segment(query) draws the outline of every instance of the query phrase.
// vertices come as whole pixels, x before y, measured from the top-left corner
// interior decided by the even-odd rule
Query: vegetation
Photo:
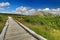
[[[2,32],[2,28],[3,29],[8,18],[8,16],[13,16],[11,17],[19,16],[21,15],[12,14],[4,13],[0,13],[0,34]]]
[[[4,15],[6,14],[1,14],[0,17],[0,32],[1,32],[4,26],[8,16],[11,16],[16,19],[20,22],[27,26],[28,27],[32,30],[36,32],[38,34],[48,39],[49,40],[60,40],[60,16],[37,16],[39,15],[35,16],[28,16],[20,15],[12,14],[8,14]]]
[[[41,35],[49,40],[60,40],[60,17],[58,16],[16,16],[15,18],[19,21],[21,22],[32,30],[36,32],[37,34]]]
[[[0,34],[4,26],[7,19],[8,18],[4,15],[0,15]]]

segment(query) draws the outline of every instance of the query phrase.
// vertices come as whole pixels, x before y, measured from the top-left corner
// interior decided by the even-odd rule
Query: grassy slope
[[[28,27],[34,31],[38,34],[41,35],[49,40],[60,40],[60,17],[56,17],[48,16],[17,16],[16,19],[21,22]]]
[[[0,34],[4,26],[7,19],[8,18],[4,15],[1,15],[0,13]]]

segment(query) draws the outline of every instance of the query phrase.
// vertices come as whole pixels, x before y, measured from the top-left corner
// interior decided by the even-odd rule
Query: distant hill
[[[34,14],[35,15],[45,16],[43,15],[47,16],[51,16],[51,15],[55,16],[58,15],[54,12],[47,12],[43,11],[39,11]]]
[[[34,14],[35,15],[41,15],[42,16],[46,14],[42,11],[39,11]]]

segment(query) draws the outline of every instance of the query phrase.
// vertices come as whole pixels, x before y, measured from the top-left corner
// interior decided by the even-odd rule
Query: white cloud
[[[15,9],[17,10],[13,11],[18,14],[27,15],[31,15],[37,11],[34,9],[29,9],[29,7],[24,7],[22,6]]]
[[[47,13],[58,14],[56,15],[60,14],[60,8],[53,9],[47,8],[41,9],[37,9],[37,10],[32,8],[26,7],[21,6],[21,7],[16,8],[16,10],[14,12],[17,14],[29,15],[31,15],[39,11],[45,11],[43,12]]]
[[[45,8],[43,9],[39,9],[36,11],[51,11],[50,8]]]
[[[27,9],[28,8],[22,6],[17,8],[16,7],[16,11],[26,11]]]
[[[9,7],[10,3],[8,2],[1,2],[0,5],[0,10],[3,11],[5,10],[5,12],[8,8],[9,10]]]
[[[44,8],[46,9],[42,9],[42,11],[46,11],[55,12],[60,11],[60,8],[52,9],[48,8]]]
[[[42,9],[38,9],[37,11],[42,11]]]
[[[37,11],[35,9],[31,9],[30,8],[29,13],[35,13]]]
[[[0,8],[0,10],[4,10],[4,8]]]
[[[53,9],[47,8],[43,8],[45,9],[39,9],[36,11],[42,11],[46,13],[50,13],[58,15],[60,15],[60,8]]]
[[[50,9],[49,8],[45,8],[45,9],[42,10],[44,11],[50,11]]]
[[[8,2],[2,2],[1,4],[0,2],[0,7],[9,6],[11,4]]]

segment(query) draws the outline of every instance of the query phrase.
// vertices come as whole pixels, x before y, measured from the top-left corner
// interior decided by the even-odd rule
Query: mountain
[[[41,15],[42,16],[46,14],[42,11],[39,11],[34,14],[35,15]]]
[[[50,15],[55,16],[60,16],[60,12],[50,11],[39,11],[34,14],[32,15],[38,15],[42,16],[46,15],[47,16],[52,16]]]

